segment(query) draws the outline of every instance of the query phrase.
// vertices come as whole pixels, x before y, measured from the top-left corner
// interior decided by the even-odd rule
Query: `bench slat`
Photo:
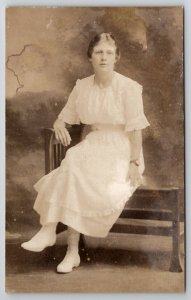
[[[163,227],[157,226],[159,227],[147,226],[131,225],[119,224],[115,223],[111,229],[110,232],[124,233],[133,234],[151,235],[168,236],[172,236],[172,227]]]

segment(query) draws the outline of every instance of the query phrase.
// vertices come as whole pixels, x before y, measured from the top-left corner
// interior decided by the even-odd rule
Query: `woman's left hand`
[[[134,165],[136,164],[130,163],[129,168],[128,176],[128,180],[130,180],[132,186],[139,186],[142,182],[142,178],[139,172],[139,170],[138,166]]]

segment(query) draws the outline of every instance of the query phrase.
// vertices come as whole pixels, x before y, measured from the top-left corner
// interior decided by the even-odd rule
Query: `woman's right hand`
[[[70,134],[69,133],[65,126],[65,124],[62,120],[58,119],[54,122],[53,127],[55,131],[55,135],[56,139],[60,142],[65,146],[68,146],[70,144],[71,140]]]

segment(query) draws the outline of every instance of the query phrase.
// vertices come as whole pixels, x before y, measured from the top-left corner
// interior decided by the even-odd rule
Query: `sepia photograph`
[[[6,262],[6,293],[100,293],[161,292],[181,293],[185,292],[185,214],[184,181],[184,12],[183,6],[161,7],[31,7],[6,7],[6,194]]]

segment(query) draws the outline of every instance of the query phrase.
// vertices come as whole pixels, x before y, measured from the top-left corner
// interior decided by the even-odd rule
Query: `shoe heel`
[[[79,267],[80,263],[80,259],[79,259],[74,263],[73,267]]]

